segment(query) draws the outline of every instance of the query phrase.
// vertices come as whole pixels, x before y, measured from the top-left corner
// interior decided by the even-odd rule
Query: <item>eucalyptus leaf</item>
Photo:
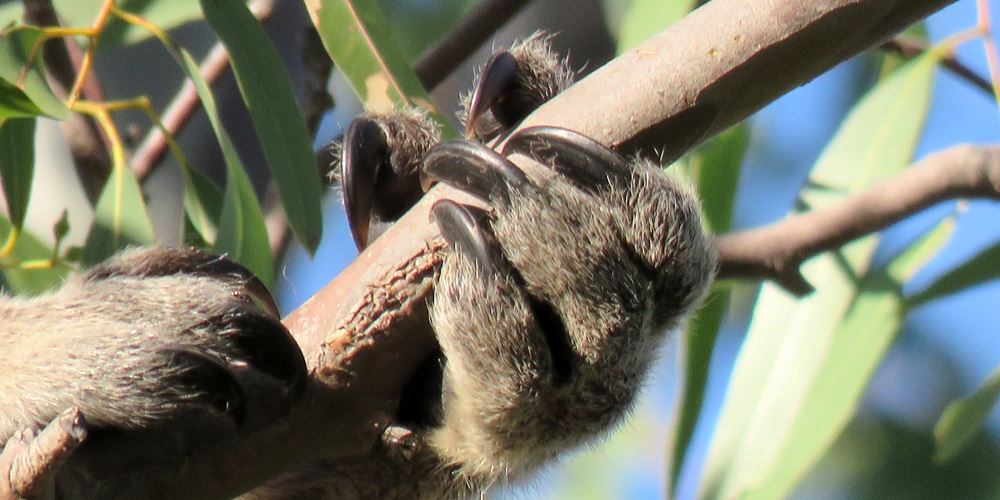
[[[709,450],[699,490],[701,496],[711,498],[775,498],[785,496],[823,454],[846,425],[869,380],[898,331],[904,309],[899,285],[887,271],[868,272],[878,238],[870,235],[806,261],[800,269],[809,282],[823,285],[801,299],[770,283],[764,284],[737,362]],[[801,194],[803,205],[814,209],[832,204],[879,181],[895,176],[908,164],[923,129],[934,70],[940,54],[934,50],[910,62],[879,83],[856,103],[812,170],[810,184]]]
[[[314,253],[321,239],[322,227],[321,200],[321,182],[312,150],[312,142],[298,106],[291,83],[278,54],[260,25],[242,0],[201,0],[205,17],[229,50],[232,67],[281,197],[290,228],[310,254]]]
[[[386,111],[399,106],[417,106],[430,112],[431,116],[441,127],[445,138],[459,136],[448,122],[436,109],[427,93],[401,53],[377,2],[354,0],[315,0],[306,2],[306,6],[327,51],[337,66],[344,74],[366,108],[373,111]]]
[[[35,165],[35,134],[36,118],[9,118],[0,122],[0,180],[6,200],[8,217],[10,221],[18,231],[22,228],[29,200]]]

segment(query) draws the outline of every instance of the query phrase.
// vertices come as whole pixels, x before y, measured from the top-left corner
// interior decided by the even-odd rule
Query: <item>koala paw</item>
[[[513,134],[500,154],[478,144],[454,140],[432,148],[425,157],[424,173],[488,202],[491,212],[445,200],[433,206],[433,216],[453,250],[447,257],[435,289],[430,318],[445,358],[440,426],[429,434],[430,446],[468,482],[487,484],[531,470],[564,451],[598,437],[619,422],[630,409],[666,333],[676,328],[705,292],[716,267],[715,251],[702,229],[697,201],[691,189],[646,161],[629,162],[589,138],[562,128],[529,128]],[[555,175],[532,179],[504,157],[513,154],[525,155],[555,171]]]
[[[287,411],[304,386],[307,374],[304,360],[294,340],[278,319],[276,306],[263,284],[243,267],[226,258],[191,249],[165,248],[140,248],[127,251],[69,281],[59,291],[33,298],[0,297],[0,405],[0,443],[24,427],[40,427],[69,407],[79,407],[92,429],[135,430],[164,427],[183,434],[185,428],[211,429],[214,436],[260,427]]]

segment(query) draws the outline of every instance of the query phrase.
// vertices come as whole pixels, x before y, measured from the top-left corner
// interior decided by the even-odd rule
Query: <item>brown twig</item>
[[[602,67],[532,114],[523,126],[544,124],[571,128],[600,141],[628,149],[645,141],[667,147],[668,161],[843,60],[885,40],[890,35],[952,2],[948,0],[837,0],[746,2],[742,0],[714,0],[643,44]],[[347,460],[359,468],[368,460],[379,460],[376,442],[415,367],[433,348],[433,335],[427,330],[424,306],[444,247],[436,227],[429,220],[429,207],[442,196],[466,202],[469,198],[444,186],[437,186],[339,275],[285,320],[303,351],[312,374],[312,385],[288,418],[249,436],[193,456],[169,483],[156,482],[156,473],[127,476],[157,486],[151,491],[168,498],[231,494],[259,483],[282,468],[306,459]],[[542,168],[515,158],[526,170]]]
[[[131,158],[130,169],[140,182],[144,181],[160,164],[168,147],[166,135],[158,127],[152,126]],[[182,88],[171,101],[161,117],[164,127],[171,134],[176,136],[200,108],[200,100],[192,82],[186,79]],[[206,82],[211,85],[226,72],[229,66],[229,55],[224,45],[219,41],[212,48],[199,67],[199,71]],[[251,11],[259,21],[265,21],[273,14],[275,0],[258,0],[249,5]]]
[[[60,124],[80,180],[88,197],[92,202],[96,201],[111,171],[111,142],[102,129],[92,117],[72,113],[67,119],[63,120]],[[50,84],[57,95],[64,98],[69,95],[75,82],[82,57],[82,50],[71,37],[46,41],[43,51],[43,59],[49,78]],[[24,18],[26,23],[41,26],[59,26],[59,20],[50,0],[25,0],[24,5]],[[95,101],[103,101],[103,93],[94,73],[90,71],[83,83],[82,92],[87,99]]]
[[[957,59],[953,54],[942,58],[940,65],[957,76],[965,80],[970,84],[986,93],[992,97],[994,93],[990,80],[980,75]],[[897,53],[904,58],[910,59],[918,56],[930,49],[930,44],[925,40],[912,36],[900,35],[889,40],[882,45],[882,49]]]
[[[458,26],[424,53],[414,66],[414,71],[425,88],[430,89],[435,87],[499,29],[527,4],[530,0],[484,0],[476,5],[463,19]]]
[[[0,498],[47,498],[46,494],[52,492],[54,478],[60,466],[83,441],[87,434],[86,422],[78,408],[70,408],[59,415],[36,436],[33,431],[22,431],[11,438],[0,455]]]
[[[803,294],[813,289],[800,272],[799,267],[805,260],[822,252],[836,248],[858,237],[884,228],[937,202],[947,199],[966,197],[1000,198],[1000,146],[984,147],[961,145],[930,155],[892,179],[858,194],[851,196],[832,206],[792,217],[767,226],[720,236],[717,240],[720,256],[719,278],[771,279],[794,293]]]

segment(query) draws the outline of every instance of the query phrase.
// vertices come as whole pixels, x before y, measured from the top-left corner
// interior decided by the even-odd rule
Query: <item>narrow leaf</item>
[[[935,426],[934,431],[935,447],[934,460],[939,463],[944,463],[955,457],[975,436],[981,432],[984,423],[1000,397],[1000,367],[998,367],[975,393],[952,402],[945,409]]]
[[[230,138],[222,125],[214,98],[207,84],[201,76],[197,64],[186,51],[180,50],[178,54],[184,69],[193,82],[223,153],[227,174],[227,182],[214,250],[225,254],[247,267],[269,286],[273,283],[273,264],[269,248],[267,231],[262,210],[247,176],[243,165]]]
[[[0,120],[0,179],[6,199],[8,215],[12,224],[18,231],[22,228],[29,200],[35,164],[34,148],[36,118],[10,118],[6,120]]]
[[[925,288],[908,299],[908,306],[913,307],[934,299],[951,294],[996,278],[1000,276],[1000,241],[985,249],[953,269],[941,275]]]
[[[266,226],[259,203],[247,178],[244,167],[231,141],[222,124],[213,94],[199,71],[197,64],[187,51],[179,47],[170,39],[166,37],[160,39],[192,81],[222,151],[227,173],[227,183],[218,226],[218,235],[213,246],[214,251],[226,254],[252,271],[269,287],[273,282],[272,258],[270,253]],[[201,218],[200,212],[208,215],[201,220],[211,220],[212,196],[206,196],[202,200],[200,194],[189,191],[186,196],[198,197],[201,207],[189,213],[189,220]],[[198,183],[194,169],[187,168],[191,175],[190,188],[209,192],[213,190],[209,183]]]
[[[6,80],[0,79],[0,122],[6,118],[19,117],[34,117],[45,113],[20,89]]]
[[[399,105],[416,106],[428,110],[441,127],[445,138],[458,136],[445,118],[438,113],[427,93],[400,51],[377,2],[350,0],[306,0],[306,6],[327,51],[338,67],[345,75],[367,109],[375,111],[385,111]]]
[[[198,234],[202,241],[210,244],[216,241],[218,225],[224,202],[224,193],[204,173],[189,166],[182,169],[184,180],[184,192],[182,197],[186,216],[193,228]]]
[[[242,0],[200,0],[205,16],[229,51],[232,65],[243,98],[248,108],[283,203],[290,227],[303,245],[312,254],[320,243],[322,229],[321,210],[321,182],[312,151],[312,142],[298,106],[291,83],[277,52],[260,25]]]
[[[668,492],[676,487],[683,462],[701,412],[715,340],[729,304],[730,289],[722,285],[714,285],[700,309],[695,313],[686,330],[682,333],[680,355],[681,382],[668,449]],[[747,126],[741,124],[724,132],[690,156],[688,162],[688,175],[696,185],[708,226],[713,232],[720,233],[730,229],[741,165],[748,141]]]
[[[800,270],[818,290],[800,300],[771,283],[763,286],[746,339],[735,367],[705,465],[699,496],[773,498],[784,497],[826,450],[848,421],[869,379],[897,333],[903,309],[898,284],[883,271],[866,275],[878,240],[872,235],[807,261]],[[937,53],[930,53],[908,63],[867,93],[854,107],[816,163],[809,182],[825,189],[804,188],[801,199],[810,207],[825,206],[900,172],[909,162],[923,127]]]

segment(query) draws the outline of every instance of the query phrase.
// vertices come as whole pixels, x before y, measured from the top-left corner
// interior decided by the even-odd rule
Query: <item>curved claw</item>
[[[554,127],[531,127],[519,131],[509,137],[502,150],[504,156],[517,153],[527,156],[544,165],[549,166],[581,188],[590,190],[596,187],[622,183],[631,177],[631,170],[625,159],[602,144],[579,133],[566,129]]]
[[[510,264],[502,253],[489,225],[486,212],[477,208],[459,204],[451,200],[443,199],[435,203],[432,207],[432,212],[441,233],[450,246],[475,262],[487,275],[506,274],[510,271]]]
[[[341,170],[342,188],[347,217],[353,238],[359,250],[365,248],[369,240],[369,230],[375,197],[376,181],[387,161],[388,153],[387,138],[375,121],[361,117],[352,121],[345,132]]]
[[[430,149],[424,159],[423,170],[428,175],[489,202],[500,200],[509,204],[511,189],[522,190],[531,184],[525,173],[504,157],[481,145],[459,140],[445,142]]]
[[[480,75],[477,87],[473,93],[469,107],[466,126],[466,137],[472,138],[477,121],[488,110],[492,110],[494,115],[503,126],[509,127],[520,120],[512,118],[512,113],[503,111],[503,103],[518,85],[519,71],[516,59],[508,51],[499,51],[491,56],[485,65]]]
[[[308,372],[304,358],[296,342],[286,328],[275,318],[257,314],[249,310],[238,310],[217,319],[218,323],[216,327],[226,335],[230,336],[240,351],[241,357],[256,369],[273,377],[282,383],[282,397],[288,402],[298,397],[304,388]]]

